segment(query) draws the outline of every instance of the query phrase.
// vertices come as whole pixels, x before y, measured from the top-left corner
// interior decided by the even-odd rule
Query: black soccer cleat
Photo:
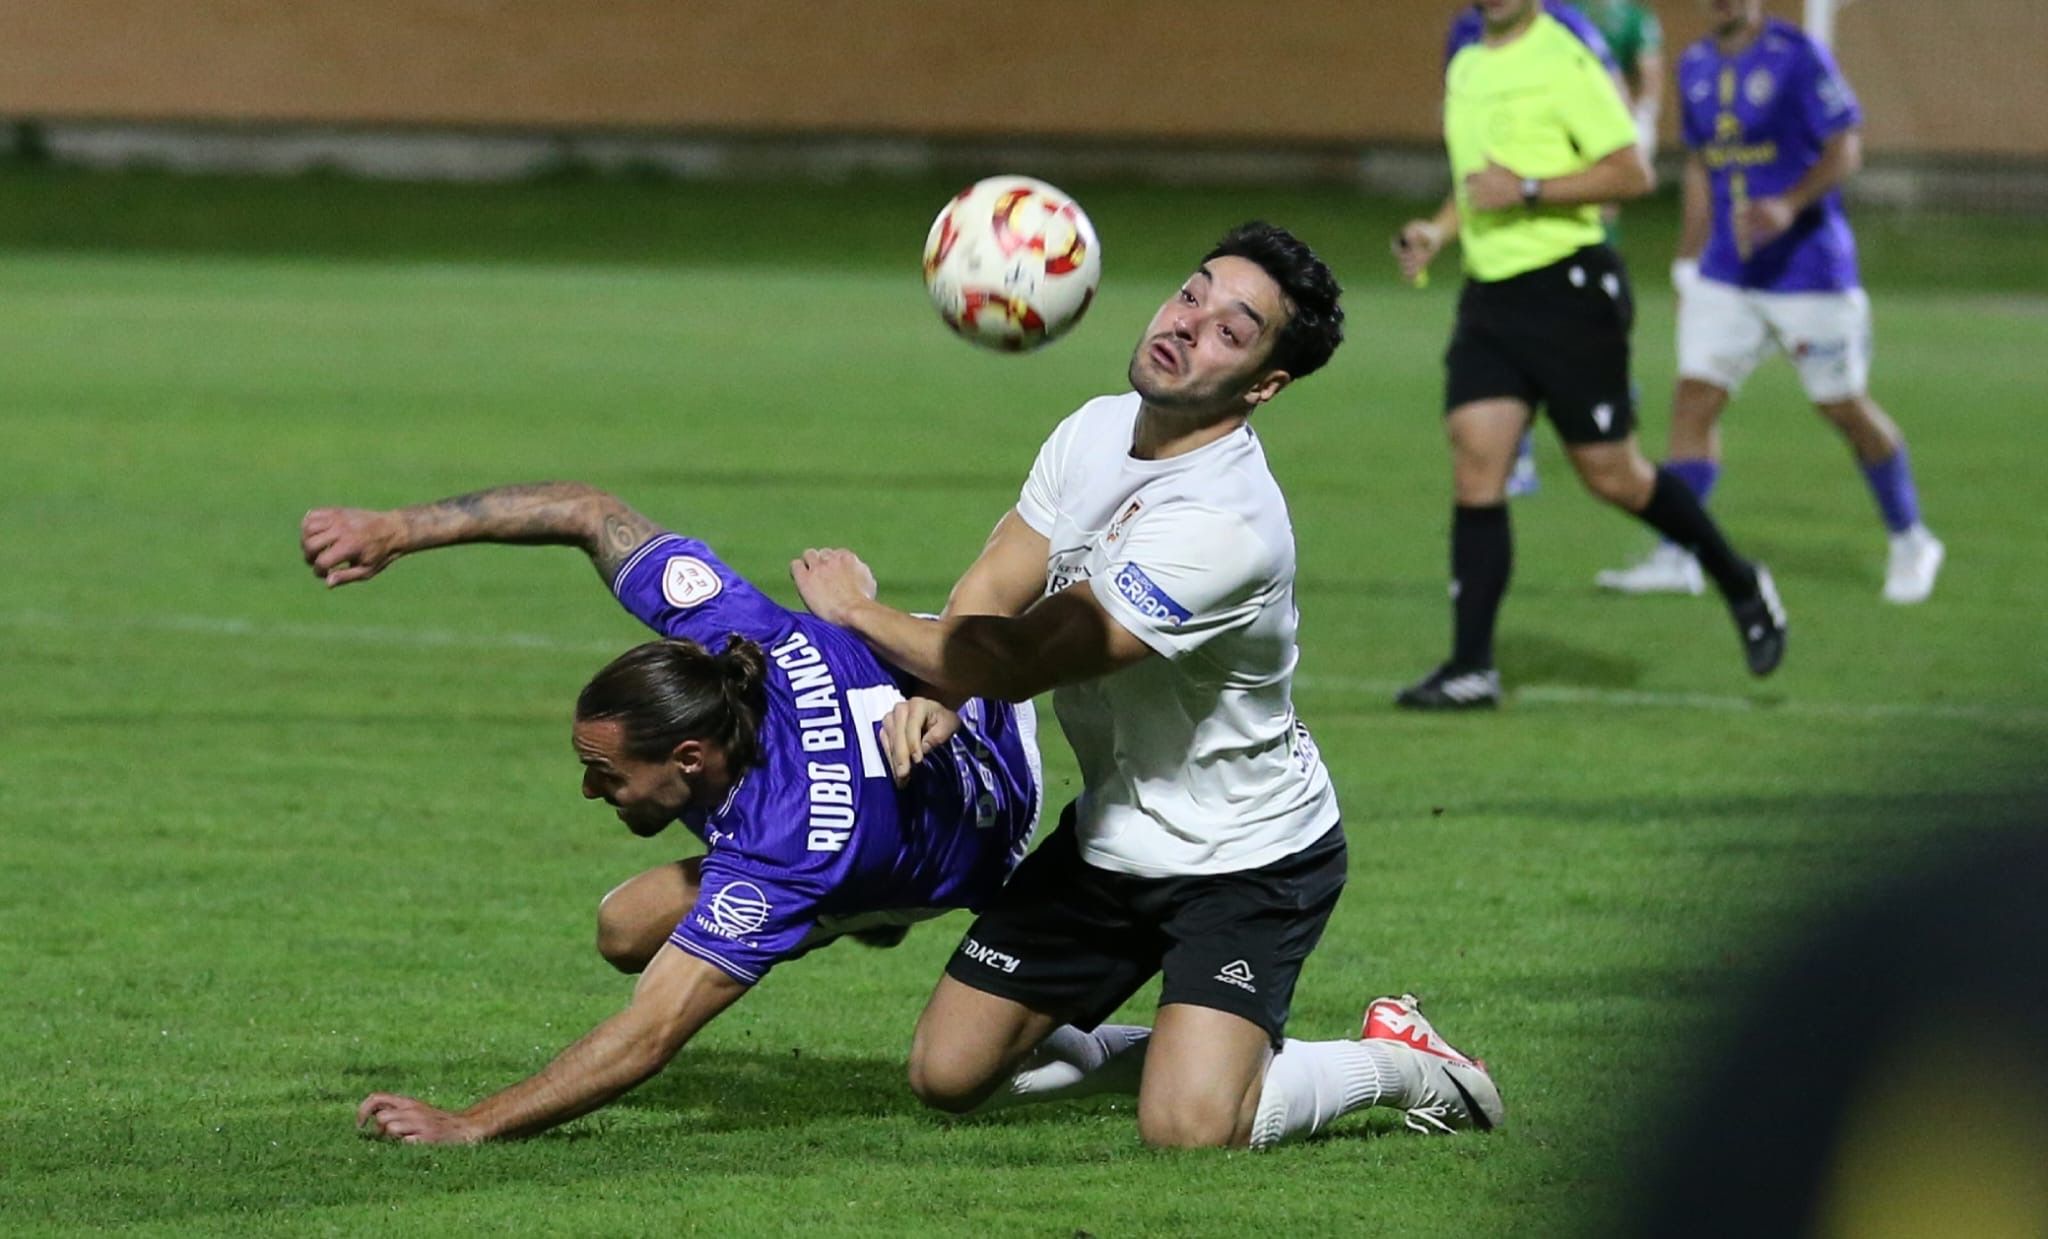
[[[1742,641],[1749,671],[1756,677],[1769,676],[1776,668],[1784,656],[1788,628],[1786,615],[1770,574],[1762,564],[1755,565],[1756,591],[1750,598],[1730,602],[1730,610]]]
[[[1447,662],[1421,680],[1398,693],[1394,701],[1398,707],[1417,710],[1461,710],[1493,708],[1498,706],[1502,696],[1498,671],[1492,668],[1460,669]]]

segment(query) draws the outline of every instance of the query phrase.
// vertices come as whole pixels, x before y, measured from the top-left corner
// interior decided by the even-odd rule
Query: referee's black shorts
[[[1155,974],[1165,973],[1159,1003],[1195,1005],[1234,1014],[1260,1027],[1276,1048],[1280,1045],[1300,968],[1321,935],[1346,880],[1347,850],[1341,823],[1302,850],[1256,868],[1219,874],[1147,879],[1089,865],[1080,855],[1071,803],[1056,830],[1035,849],[982,911],[946,966],[947,974],[963,984],[1092,1030]]]
[[[1446,412],[1478,400],[1508,398],[1520,400],[1548,416],[1561,439],[1570,445],[1615,442],[1626,438],[1635,427],[1636,397],[1630,374],[1630,335],[1635,308],[1626,270],[1618,254],[1605,244],[1587,247],[1554,264],[1496,282],[1467,281],[1460,296],[1456,325],[1446,355]]]

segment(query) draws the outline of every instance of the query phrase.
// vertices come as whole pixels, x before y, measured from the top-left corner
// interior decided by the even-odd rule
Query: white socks
[[[1420,1085],[1420,1079],[1409,1080],[1398,1048],[1377,1040],[1305,1042],[1288,1038],[1268,1065],[1250,1137],[1251,1148],[1267,1148],[1287,1138],[1319,1132],[1342,1114],[1379,1104],[1401,1106]]]
[[[1107,1024],[1085,1033],[1070,1025],[1059,1027],[1042,1042],[1004,1088],[991,1098],[990,1105],[1061,1100],[1105,1093],[1137,1094],[1150,1028]]]

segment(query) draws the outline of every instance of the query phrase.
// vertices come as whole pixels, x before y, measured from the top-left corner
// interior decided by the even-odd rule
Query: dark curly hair
[[[1340,301],[1342,290],[1330,269],[1306,244],[1282,227],[1254,220],[1231,230],[1202,258],[1204,263],[1222,256],[1240,257],[1255,263],[1278,284],[1290,307],[1288,319],[1276,337],[1269,360],[1272,366],[1299,380],[1325,365],[1343,339],[1343,311]]]

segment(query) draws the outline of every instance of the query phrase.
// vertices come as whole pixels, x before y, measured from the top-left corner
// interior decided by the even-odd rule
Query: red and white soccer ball
[[[926,242],[923,266],[927,289],[942,318],[962,339],[1001,351],[1030,351],[1056,339],[1079,321],[1091,302],[1102,274],[1100,246],[1091,223],[1073,199],[1047,183],[1024,176],[1006,175],[983,179],[957,194],[935,219]]]

